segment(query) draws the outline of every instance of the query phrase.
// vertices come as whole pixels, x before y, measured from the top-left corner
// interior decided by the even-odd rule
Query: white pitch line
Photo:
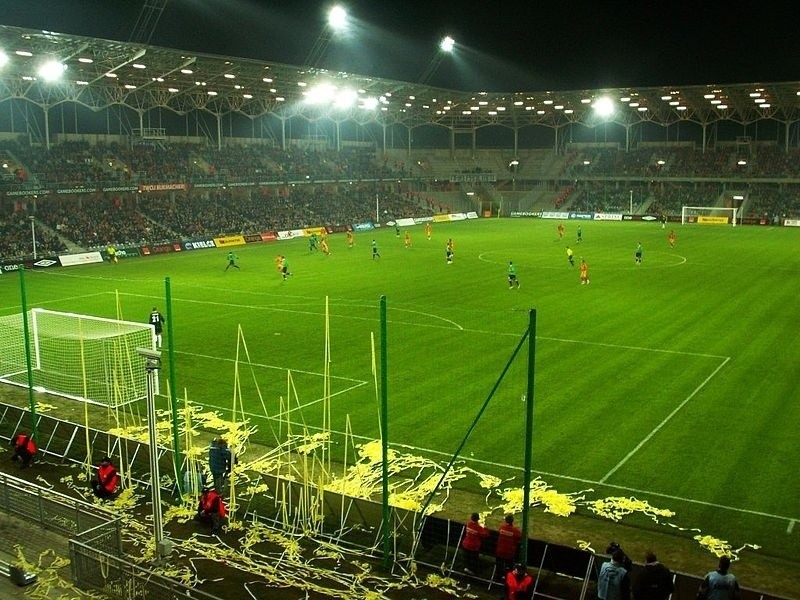
[[[620,349],[663,353],[690,356],[694,356],[706,358],[724,359],[725,361],[730,360],[730,357],[710,354],[675,350],[665,349],[650,348],[626,345],[612,344],[608,343],[579,340],[575,340],[541,336],[537,336],[537,339],[563,342],[564,343],[576,343]]]
[[[695,389],[690,395],[686,398],[634,448],[606,474],[598,481],[604,484],[608,478],[624,465],[659,431],[711,380],[727,363],[731,357],[726,357],[722,363],[704,380]]]
[[[59,303],[73,300],[89,298],[107,295],[107,292],[101,292],[97,293],[87,294],[63,298],[57,300],[53,300],[44,302],[38,302],[37,305],[56,305]],[[0,308],[0,311],[11,310],[19,311],[19,305],[11,307],[4,307]]]
[[[297,369],[293,369],[283,366],[271,365],[240,360],[239,362],[247,365],[259,367],[267,369],[272,369],[286,371],[291,371],[294,373],[299,373],[321,377],[325,375],[321,373]],[[176,351],[177,354],[181,354],[191,356],[217,361],[236,362],[236,359],[223,357],[214,356],[184,351]],[[333,379],[353,382],[359,384],[358,386],[368,383],[367,381],[348,377],[328,375]]]
[[[565,343],[590,345],[611,348],[691,356],[729,360],[729,357],[704,353],[616,344],[542,336],[536,335],[537,340],[555,341]],[[450,330],[457,330],[466,333],[484,334],[493,336],[520,337],[522,332],[503,332],[466,328],[451,320],[429,313],[407,309],[392,308],[394,310],[420,314],[444,321],[453,326],[420,323],[416,321],[412,322],[389,319],[389,323]],[[325,312],[295,310],[270,306],[256,306],[204,300],[173,298],[178,301],[191,303],[215,305],[233,308],[242,308],[307,315],[323,316]],[[377,317],[362,317],[349,315],[333,314],[337,318],[368,321],[378,321]],[[149,298],[153,296],[127,293],[121,295]]]
[[[589,485],[602,485],[606,487],[642,495],[654,496],[701,506],[705,506],[742,514],[791,522],[786,533],[791,533],[793,523],[797,521],[798,517],[790,517],[699,500],[682,497],[653,491],[634,488],[593,480],[543,471],[534,470],[533,473],[547,477],[563,479]],[[425,452],[429,454],[451,457],[451,453],[444,452],[402,443],[391,443],[392,447]],[[512,467],[505,463],[500,463],[472,458],[468,458],[469,462],[504,468],[516,471],[523,472],[523,467]],[[327,430],[334,434],[348,436],[357,440],[371,441],[375,438],[334,430]],[[304,423],[292,421],[291,425],[306,428],[312,430],[322,431],[322,428]],[[244,412],[243,415],[276,420],[276,418],[254,413]],[[229,412],[231,409],[204,402],[205,406]],[[302,408],[309,405],[307,404],[295,408]],[[320,402],[317,399],[314,403]]]

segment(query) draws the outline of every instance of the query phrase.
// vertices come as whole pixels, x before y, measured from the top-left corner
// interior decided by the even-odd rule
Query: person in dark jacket
[[[652,552],[647,552],[645,558],[645,565],[634,582],[632,590],[634,600],[666,600],[672,593],[674,589],[673,575],[667,567],[658,561],[656,555]]]

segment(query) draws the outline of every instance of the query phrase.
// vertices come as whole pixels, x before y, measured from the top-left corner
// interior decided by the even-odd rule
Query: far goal
[[[696,223],[701,224],[724,225],[729,224],[734,227],[737,225],[738,209],[735,207],[719,207],[697,206],[682,206],[681,211],[681,224]]]
[[[146,324],[33,308],[27,315],[30,340],[29,345],[34,389],[56,395],[114,407],[147,398],[147,376],[145,358],[137,353],[136,348],[156,349],[154,329]],[[28,378],[22,313],[0,317],[0,342],[4,350],[0,353],[0,382],[28,387]]]

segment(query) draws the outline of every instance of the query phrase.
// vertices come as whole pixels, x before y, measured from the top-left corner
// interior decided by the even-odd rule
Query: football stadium
[[[3,598],[25,589],[80,598],[506,598],[506,570],[520,562],[531,576],[527,598],[596,598],[600,572],[618,545],[633,562],[625,568],[634,591],[644,575],[647,552],[655,553],[671,571],[666,598],[695,598],[706,573],[728,556],[745,599],[800,598],[795,428],[800,420],[797,331],[800,260],[800,82],[503,93],[453,90],[324,69],[312,52],[306,65],[289,65],[0,25],[0,225],[0,411]],[[503,524],[509,514],[522,532],[510,556],[503,556]],[[225,507],[205,523],[208,493]],[[105,457],[115,466],[115,480],[103,493]],[[222,472],[208,459],[223,447]]]

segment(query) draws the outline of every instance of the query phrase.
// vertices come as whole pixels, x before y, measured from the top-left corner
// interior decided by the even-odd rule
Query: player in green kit
[[[510,290],[514,287],[518,288],[520,287],[520,283],[517,277],[516,267],[513,264],[513,262],[509,261],[508,266],[508,272],[507,277]]]
[[[228,269],[232,267],[237,269],[237,271],[240,267],[236,264],[236,260],[238,260],[238,256],[237,256],[231,251],[229,251],[227,255],[228,265],[227,265],[225,270],[227,271]]]

